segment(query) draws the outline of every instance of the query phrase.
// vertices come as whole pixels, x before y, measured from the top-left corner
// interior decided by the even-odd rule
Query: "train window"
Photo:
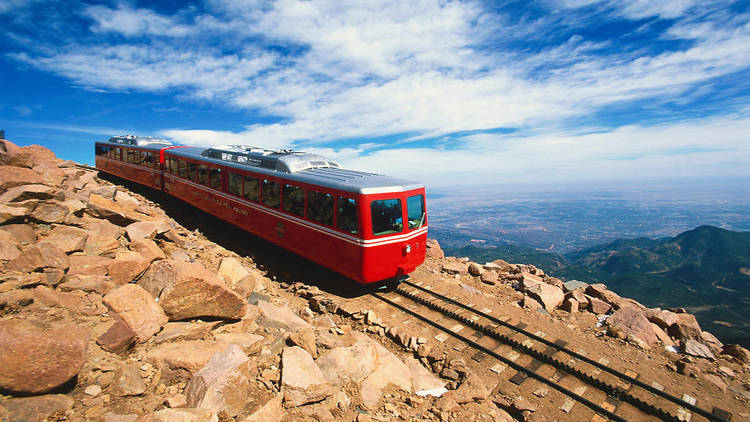
[[[122,160],[121,149],[118,147],[119,148],[115,148],[115,153],[113,158],[116,160]]]
[[[187,165],[187,173],[188,179],[192,181],[196,181],[197,179],[197,167],[198,167],[196,163],[188,162]]]
[[[242,182],[242,176],[236,173],[228,172],[228,192],[233,195],[237,196],[241,196]]]
[[[211,168],[209,169],[209,173],[210,187],[213,189],[220,190],[221,188],[221,169],[215,168]]]
[[[244,179],[243,194],[244,198],[250,201],[258,202],[260,198],[259,183],[259,179],[245,176]]]
[[[407,204],[408,226],[410,230],[419,228],[423,225],[425,221],[424,202],[424,198],[421,194],[419,195],[415,195],[407,198]]]
[[[205,165],[199,165],[198,168],[198,182],[205,185],[208,185],[208,167]]]
[[[267,179],[263,179],[261,195],[263,205],[265,205],[269,207],[278,209],[280,204],[280,184],[276,182],[271,181]]]
[[[385,200],[376,200],[371,202],[372,225],[373,235],[377,236],[402,232],[403,228],[401,199],[387,199]]]
[[[312,220],[327,225],[333,225],[334,203],[334,199],[331,194],[314,191],[308,191],[308,204],[307,202],[308,217]]]
[[[355,199],[340,197],[337,200],[337,228],[348,233],[354,234],[358,233],[357,226],[357,204]]]
[[[149,167],[153,168],[157,167],[154,158],[154,154],[151,152],[147,152],[147,160],[146,165]]]
[[[188,164],[185,160],[179,159],[178,160],[178,166],[179,176],[183,178],[187,178],[188,170]]]
[[[284,211],[300,217],[304,217],[305,211],[305,189],[291,185],[284,185],[283,192],[283,202],[282,207]]]
[[[141,165],[146,165],[146,155],[144,151],[136,151],[135,158],[136,156],[136,164]]]

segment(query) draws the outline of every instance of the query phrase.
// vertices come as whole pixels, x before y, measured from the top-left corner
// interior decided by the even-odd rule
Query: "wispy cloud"
[[[148,9],[138,8],[132,8],[124,2],[115,9],[99,5],[87,7],[82,14],[95,22],[90,29],[96,33],[104,33],[108,32],[117,33],[127,36],[155,35],[177,37],[185,36],[193,32],[195,28],[190,26],[181,24],[171,17],[160,15]]]
[[[600,126],[599,122],[580,122],[626,104],[646,104],[652,109],[664,108],[679,113],[681,106],[718,93],[721,78],[750,69],[750,14],[730,11],[727,2],[681,0],[670,2],[629,1],[544,0],[534,6],[547,14],[495,9],[481,2],[424,0],[414,2],[388,1],[359,2],[282,0],[277,2],[212,0],[201,7],[187,7],[172,13],[120,3],[115,6],[83,6],[72,13],[86,21],[87,36],[8,53],[10,58],[64,77],[91,90],[158,92],[255,112],[275,119],[249,121],[245,129],[233,131],[163,129],[161,133],[190,144],[251,143],[267,146],[328,147],[337,140],[361,138],[361,144],[327,151],[358,164],[413,173],[403,156],[427,157],[431,168],[446,168],[447,180],[455,180],[457,173],[506,174],[508,169],[535,177],[515,162],[526,154],[549,161],[547,175],[577,169],[586,162],[601,175],[614,174],[651,159],[671,162],[695,155],[730,158],[725,151],[744,151],[733,142],[749,128],[746,117],[726,116],[750,101],[746,98],[734,99],[733,107],[706,121],[685,115],[686,121],[645,122],[625,113]],[[608,37],[583,31],[592,19],[610,25],[615,34]],[[391,145],[366,146],[368,137],[393,137]],[[403,148],[411,141],[438,139],[431,147]],[[494,133],[497,128],[513,128],[513,136]],[[628,41],[640,30],[646,41]],[[660,49],[648,43],[671,43]],[[710,124],[730,126],[712,131]],[[456,136],[465,132],[480,132],[472,136]],[[692,132],[707,135],[701,141]],[[718,140],[711,132],[727,136]],[[440,148],[451,143],[449,152]]]

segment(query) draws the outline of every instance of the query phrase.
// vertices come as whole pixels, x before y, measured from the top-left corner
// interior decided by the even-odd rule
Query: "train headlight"
[[[411,252],[411,245],[406,245],[405,249],[405,253],[407,254]]]

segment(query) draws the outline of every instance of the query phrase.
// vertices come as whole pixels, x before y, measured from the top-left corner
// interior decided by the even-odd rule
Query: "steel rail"
[[[371,295],[390,305],[391,305],[452,336],[466,343],[472,347],[480,351],[501,361],[510,367],[520,372],[525,373],[528,377],[533,378],[559,391],[570,398],[583,404],[598,413],[604,415],[611,420],[621,422],[627,422],[627,420],[566,388],[559,384],[537,374],[490,349],[435,322],[424,316],[420,315],[397,303],[377,293],[371,293]]]
[[[404,284],[425,292],[446,302],[450,303],[512,330],[531,338],[548,346],[556,349],[598,368],[654,394],[666,399],[714,422],[728,422],[727,420],[719,417],[703,409],[636,379],[571,350],[536,335],[457,301],[441,294],[408,281],[403,281]],[[613,389],[612,394],[615,398],[626,398],[631,395],[617,387],[608,386]],[[463,321],[469,325],[477,326],[477,329],[484,331],[493,331],[467,318]],[[512,343],[517,343],[522,350],[529,349],[534,353],[538,352],[514,340],[498,334],[498,336],[507,338]],[[539,359],[554,364],[558,360],[542,354],[543,358]],[[414,296],[407,292],[401,292],[397,289],[398,294]],[[559,362],[566,367],[570,367],[566,363]],[[575,373],[582,371],[573,369]],[[633,397],[634,401],[641,400]],[[418,297],[414,298],[419,301]],[[586,377],[591,377],[585,374]]]

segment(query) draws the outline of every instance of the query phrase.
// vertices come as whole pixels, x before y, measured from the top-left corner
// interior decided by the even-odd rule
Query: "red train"
[[[345,169],[318,155],[288,150],[269,150],[247,146],[235,145],[206,148],[176,146],[162,139],[129,136],[114,137],[95,145],[96,167],[102,171],[170,194],[198,208],[361,283],[396,281],[411,272],[424,261],[427,227],[424,185],[382,175]]]

